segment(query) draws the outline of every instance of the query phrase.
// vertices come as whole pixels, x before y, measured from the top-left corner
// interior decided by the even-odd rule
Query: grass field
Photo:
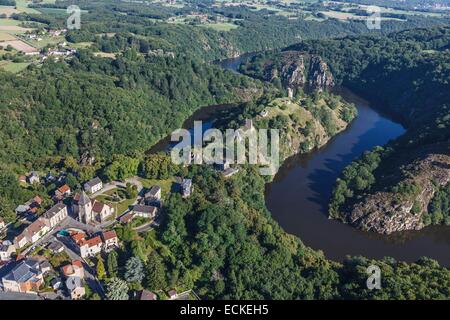
[[[0,19],[0,26],[18,26],[21,22],[21,21],[10,19]]]
[[[18,11],[26,13],[40,14],[41,13],[37,10],[32,8],[28,8],[28,3],[32,3],[26,0],[16,0],[16,6]]]
[[[28,42],[32,45],[37,48],[42,48],[48,45],[55,45],[57,44],[65,41],[65,37],[63,36],[59,36],[55,37],[42,37],[42,40],[40,41],[33,39],[28,40]]]
[[[112,201],[108,200],[109,196],[115,193],[118,189],[117,188],[108,191],[103,194],[98,196],[95,198],[96,200],[104,203],[109,205],[115,209],[115,217],[119,216],[124,212],[133,204],[136,199],[125,199],[119,202]]]
[[[139,178],[144,188],[149,188],[152,186],[157,185],[161,187],[161,194],[162,198],[164,198],[169,194],[172,189],[172,187],[175,182],[176,181],[172,178],[164,180],[150,179]]]
[[[217,31],[229,31],[238,28],[238,26],[234,24],[230,23],[211,23],[209,24],[203,24],[199,26],[203,27],[213,29]]]
[[[14,73],[17,73],[25,69],[30,63],[26,62],[22,63],[15,63],[11,61],[1,61],[0,64],[0,68],[6,71]]]

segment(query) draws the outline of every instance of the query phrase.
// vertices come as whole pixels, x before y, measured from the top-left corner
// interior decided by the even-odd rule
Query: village
[[[21,186],[36,186],[52,183],[59,185],[52,194],[48,210],[42,210],[44,203],[43,199],[37,195],[16,208],[17,221],[9,224],[0,219],[0,298],[69,299],[75,300],[90,297],[105,298],[105,291],[98,265],[112,252],[124,245],[115,230],[118,226],[127,226],[138,233],[146,233],[157,227],[163,206],[163,195],[161,185],[144,185],[138,176],[124,180],[105,183],[98,177],[85,182],[80,190],[74,190],[66,183],[67,175],[61,172],[58,176],[50,173],[43,176],[38,172],[33,171],[18,177]],[[156,294],[147,290],[135,291],[132,298],[143,300],[155,300],[159,298],[171,300],[178,299],[191,299],[196,296],[189,290],[178,294],[175,288],[165,292]],[[189,197],[193,191],[192,180],[179,178],[174,181],[183,198]],[[126,192],[131,192],[131,199],[126,199]]]

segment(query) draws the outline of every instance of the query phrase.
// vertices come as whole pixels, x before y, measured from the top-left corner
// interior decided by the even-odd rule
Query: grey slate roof
[[[44,213],[44,217],[48,219],[52,218],[54,216],[64,208],[66,206],[61,202],[57,204]]]
[[[25,282],[34,276],[40,274],[41,272],[40,271],[39,262],[31,259],[27,259],[22,261],[17,265],[7,274],[3,277],[7,280],[19,282]]]
[[[80,277],[72,276],[70,277],[68,277],[66,281],[66,287],[71,291],[77,288],[82,287],[82,281]]]
[[[90,199],[84,191],[82,191],[80,197],[79,201],[78,202],[79,205],[83,206],[89,203],[90,203],[91,200]]]
[[[92,187],[98,184],[102,183],[101,179],[100,179],[97,177],[96,177],[91,180],[85,183],[85,185],[89,185],[87,186]]]

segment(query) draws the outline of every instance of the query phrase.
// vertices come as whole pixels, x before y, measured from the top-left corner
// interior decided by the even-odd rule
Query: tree
[[[126,262],[125,269],[126,269],[125,276],[126,281],[131,282],[135,282],[141,284],[143,279],[144,279],[144,269],[142,261],[139,257],[133,256]]]
[[[107,257],[107,268],[108,274],[110,278],[115,277],[117,276],[118,268],[118,256],[117,252],[113,250],[113,251],[110,252]]]
[[[13,208],[13,204],[6,198],[0,196],[0,218],[7,222],[11,222],[14,220],[15,216],[15,214]]]
[[[99,280],[104,280],[106,277],[106,273],[104,265],[103,260],[100,256],[97,256],[97,261],[96,270],[97,276]]]
[[[167,281],[165,276],[166,272],[165,266],[159,254],[154,251],[150,254],[149,259],[147,263],[146,270],[146,275],[145,284],[148,289],[153,290],[159,290],[165,288],[167,285]]]
[[[126,282],[125,281],[118,278],[112,278],[108,283],[106,287],[106,296],[108,300],[127,300],[129,299],[128,292],[128,286]]]
[[[77,179],[72,173],[68,173],[66,178],[65,180],[66,184],[68,184],[71,188],[72,190],[77,188],[79,184],[79,183]]]

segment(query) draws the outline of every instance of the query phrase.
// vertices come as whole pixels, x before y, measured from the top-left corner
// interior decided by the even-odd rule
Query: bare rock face
[[[412,178],[405,179],[401,183],[408,184],[414,184],[418,189],[417,194],[405,196],[399,198],[399,194],[392,192],[377,192],[366,197],[360,202],[355,205],[347,217],[347,221],[351,224],[364,230],[377,232],[384,234],[389,234],[397,231],[412,230],[418,230],[424,227],[422,219],[422,215],[427,212],[429,204],[433,197],[436,189],[434,185],[445,186],[450,180],[450,156],[443,154],[430,154],[423,158],[415,161],[411,164],[407,166],[406,170],[411,173]],[[418,210],[412,210],[414,205],[418,206]]]
[[[309,76],[309,85],[313,87],[320,88],[325,88],[334,86],[334,80],[332,75],[329,69],[327,64],[318,56],[311,57]]]
[[[334,86],[334,79],[329,69],[328,65],[324,62],[320,56],[310,55],[306,53],[294,51],[288,51],[282,53],[281,65],[270,64],[266,65],[264,72],[264,77],[266,81],[271,81],[279,77],[283,85],[291,89],[300,88],[307,86],[314,89],[321,90]]]

